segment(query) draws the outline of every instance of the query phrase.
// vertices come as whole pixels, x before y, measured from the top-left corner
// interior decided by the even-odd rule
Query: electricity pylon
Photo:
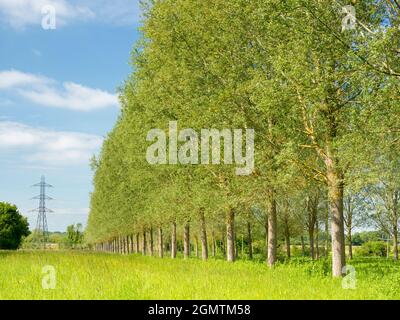
[[[39,199],[39,207],[31,211],[38,212],[36,227],[34,234],[34,240],[33,238],[34,243],[38,244],[39,247],[42,246],[45,248],[48,241],[48,233],[47,220],[46,213],[54,212],[46,207],[46,200],[53,200],[52,198],[46,195],[46,188],[53,186],[45,182],[45,176],[41,176],[41,181],[32,187],[40,187],[40,195],[32,198],[33,199]]]

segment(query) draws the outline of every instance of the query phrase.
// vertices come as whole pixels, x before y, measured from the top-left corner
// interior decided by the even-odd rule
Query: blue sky
[[[49,231],[64,231],[70,223],[86,223],[89,209],[89,194],[92,189],[92,175],[89,165],[89,157],[99,151],[103,138],[113,126],[119,112],[116,89],[132,70],[129,64],[131,48],[139,36],[138,30],[140,15],[138,0],[84,0],[76,1],[54,0],[0,0],[0,200],[16,204],[22,214],[28,217],[31,228],[35,227],[36,214],[28,211],[38,206],[35,200],[29,200],[40,191],[30,186],[39,181],[42,174],[46,176],[46,181],[56,187],[48,192],[55,199],[46,205],[55,211],[48,216]],[[56,29],[46,30],[42,28],[42,8],[50,4],[56,12]]]

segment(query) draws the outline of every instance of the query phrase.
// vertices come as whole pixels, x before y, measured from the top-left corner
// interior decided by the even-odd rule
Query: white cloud
[[[57,25],[65,25],[68,21],[75,20],[85,20],[95,18],[95,13],[85,6],[74,5],[64,0],[0,0],[0,19],[7,24],[16,29],[24,29],[28,26],[32,25],[36,25],[40,26],[43,17],[42,12],[42,8],[49,5],[54,7],[56,11]]]
[[[15,70],[6,70],[4,71],[0,71],[0,89],[9,89],[15,87],[19,87],[28,85],[35,86],[44,85],[50,82],[50,80],[44,77],[27,73],[25,73]]]
[[[34,90],[28,90],[18,89],[19,94],[33,102],[40,105],[77,110],[86,111],[113,106],[118,106],[118,99],[116,96],[102,90],[89,88],[72,82],[67,82],[63,84],[63,90],[59,90],[51,87],[45,87]]]
[[[22,72],[15,70],[7,70],[5,71],[0,71],[0,90],[10,90],[38,105],[82,111],[90,111],[103,108],[112,107],[119,107],[118,99],[116,95],[103,90],[91,88],[72,82],[64,82],[61,86],[54,80],[41,76]]]
[[[103,139],[99,136],[76,132],[72,132],[54,131],[41,128],[37,128],[16,122],[4,121],[0,121],[0,149],[2,154],[12,149],[17,150],[19,155],[28,163],[39,163],[54,166],[66,166],[87,163],[92,155],[98,150],[101,145]]]
[[[102,23],[112,24],[117,26],[134,25],[139,21],[140,15],[139,0],[95,0],[97,1],[89,0],[83,0],[83,3],[91,9],[96,15],[96,20]]]
[[[29,26],[37,25],[39,28],[43,17],[42,12],[42,8],[47,5],[53,6],[56,11],[57,27],[66,25],[76,21],[96,21],[101,23],[105,23],[117,25],[133,25],[139,20],[139,0],[74,0],[70,1],[62,0],[0,0],[0,21],[18,30],[22,30]]]

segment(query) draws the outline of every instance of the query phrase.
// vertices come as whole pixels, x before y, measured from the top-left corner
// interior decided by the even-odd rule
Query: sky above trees
[[[104,136],[111,129],[119,111],[116,88],[121,85],[131,69],[128,63],[132,45],[138,36],[137,28],[139,24],[139,5],[137,0],[97,1],[70,1],[58,0],[46,1],[28,0],[14,1],[0,0],[0,173],[3,182],[0,188],[0,195],[3,200],[17,205],[23,215],[28,217],[31,227],[35,226],[35,213],[27,212],[37,206],[37,202],[29,199],[39,191],[29,187],[38,181],[43,173],[55,187],[50,194],[56,199],[47,205],[56,212],[48,217],[49,231],[64,230],[71,223],[86,223],[91,179],[89,158],[99,150]],[[57,25],[55,30],[44,30],[41,25],[42,16],[41,9],[45,4],[52,4],[56,9]]]

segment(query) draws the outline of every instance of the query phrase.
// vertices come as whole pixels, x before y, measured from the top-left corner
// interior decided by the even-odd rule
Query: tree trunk
[[[345,252],[344,229],[343,206],[343,176],[341,172],[335,168],[334,160],[327,158],[326,162],[327,166],[328,194],[328,203],[330,212],[332,216],[332,220],[331,224],[332,228],[332,271],[333,277],[342,277],[342,270],[345,265]]]
[[[163,233],[161,225],[158,229],[158,249],[159,257],[162,258],[163,258]]]
[[[290,232],[289,223],[287,217],[285,217],[285,235],[286,251],[288,260],[289,259],[291,258],[291,254],[290,239]]]
[[[201,208],[200,211],[200,234],[202,249],[202,260],[207,260],[208,258],[207,236],[206,227],[205,216],[204,212],[204,208]]]
[[[289,259],[290,259],[291,255],[290,250],[290,237],[286,237],[286,254]]]
[[[140,247],[139,249],[140,242],[139,233],[136,233],[136,248],[135,253],[139,253],[140,251]]]
[[[147,247],[146,238],[146,232],[147,231],[143,230],[142,246],[142,255],[146,255],[146,245]]]
[[[235,251],[235,260],[239,259],[238,258],[239,247],[238,244],[236,236],[236,233],[234,233],[234,237]]]
[[[244,256],[244,237],[242,233],[241,238],[241,257],[243,260]]]
[[[328,257],[329,253],[329,219],[329,209],[326,210],[325,221],[325,238],[326,236],[325,243],[325,257]]]
[[[188,222],[187,222],[184,227],[184,259],[187,259],[190,255],[190,227]]]
[[[320,198],[316,195],[309,195],[306,201],[307,205],[307,209],[308,219],[307,223],[309,239],[310,251],[310,256],[313,261],[315,258],[314,235],[314,231],[315,231],[317,216],[318,204],[318,198]]]
[[[216,242],[214,234],[214,232],[212,232],[211,243],[212,241],[212,246],[211,251],[212,257],[215,257],[216,255]]]
[[[227,257],[227,261],[230,262],[234,262],[235,258],[234,229],[234,211],[231,207],[227,212],[226,219],[226,238],[227,251],[226,249]]]
[[[132,255],[134,252],[134,238],[132,233],[130,236],[131,250],[130,249]]]
[[[198,259],[199,255],[199,251],[198,242],[198,238],[199,237],[195,236],[195,255]]]
[[[309,230],[309,240],[310,252],[310,256],[313,261],[315,259],[314,246],[314,226],[310,226],[308,232]]]
[[[316,227],[315,232],[315,255],[317,260],[318,260],[320,256],[319,247],[319,230],[318,223],[316,220],[315,229]]]
[[[389,259],[390,249],[389,243],[390,233],[387,234],[386,247],[386,259]]]
[[[268,234],[269,226],[268,228],[269,223],[268,222],[268,217],[267,219],[266,217],[264,226],[265,232],[265,252],[266,260],[268,260],[268,241],[269,239]]]
[[[305,248],[304,237],[302,234],[301,238],[301,242],[302,252],[302,256],[305,256]]]
[[[400,195],[398,190],[393,191],[392,199],[393,203],[392,204],[392,209],[393,213],[392,217],[393,231],[393,248],[394,260],[398,260],[398,211],[399,197]]]
[[[226,257],[226,244],[225,246],[226,242],[225,235],[226,232],[227,231],[223,232],[222,236],[221,245],[222,254],[225,259]]]
[[[346,239],[348,243],[348,259],[352,259],[353,256],[352,251],[352,231],[353,223],[352,225],[353,214],[354,208],[353,210],[352,203],[352,197],[349,196],[346,202],[345,203],[346,208],[344,218],[344,222],[347,233],[346,234]]]
[[[251,224],[248,220],[247,225],[247,232],[248,250],[248,255],[249,259],[252,259],[253,257],[252,238]]]
[[[274,198],[273,192],[270,192],[269,206],[268,215],[268,251],[267,264],[271,267],[275,265],[277,258],[276,251],[277,253],[277,221],[276,206],[276,202]]]
[[[171,240],[171,258],[176,258],[177,247],[176,238],[176,223],[174,222],[172,223]]]
[[[150,239],[150,249],[149,247],[150,251],[149,249],[150,253],[150,256],[153,256],[154,254],[154,244],[153,233],[153,229],[151,226],[149,231]]]
[[[397,218],[393,224],[393,254],[394,260],[398,260],[398,235]]]
[[[349,259],[352,259],[353,257],[352,243],[352,239],[351,226],[348,230],[347,238],[348,242]]]

